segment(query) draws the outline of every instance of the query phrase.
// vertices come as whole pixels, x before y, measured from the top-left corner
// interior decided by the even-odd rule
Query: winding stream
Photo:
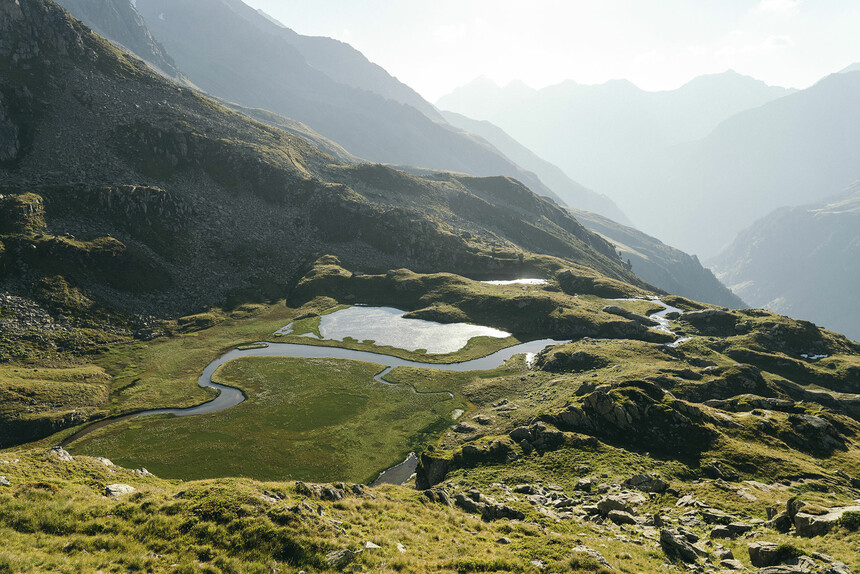
[[[396,367],[412,367],[450,371],[490,370],[498,367],[515,355],[524,353],[531,356],[548,346],[569,342],[550,339],[541,339],[508,347],[486,356],[462,362],[437,364],[413,361],[378,353],[334,347],[288,343],[267,343],[266,347],[246,349],[234,349],[226,353],[209,364],[198,379],[199,386],[219,390],[220,394],[215,399],[195,407],[154,409],[103,420],[92,424],[64,440],[61,446],[66,446],[92,432],[111,424],[137,417],[167,414],[182,417],[220,412],[242,403],[246,398],[241,390],[212,382],[211,376],[223,364],[234,359],[250,357],[280,357],[342,359],[376,363],[385,366],[373,379],[386,384],[397,384],[388,382],[383,378]],[[428,394],[447,394],[453,398],[452,392],[429,392]],[[414,392],[420,392],[414,386],[409,385]]]
[[[118,422],[144,416],[168,414],[181,417],[215,413],[231,408],[243,402],[246,397],[240,389],[211,382],[211,377],[221,365],[234,359],[250,357],[280,357],[342,359],[382,364],[385,368],[373,377],[383,384],[397,384],[386,381],[383,377],[398,367],[412,367],[450,371],[490,370],[500,366],[514,355],[527,354],[527,363],[532,363],[536,354],[548,346],[570,342],[551,339],[541,339],[508,347],[486,356],[462,362],[437,364],[413,361],[378,353],[335,347],[288,343],[260,343],[263,347],[233,349],[211,362],[204,370],[198,380],[199,387],[218,389],[219,394],[215,399],[195,407],[154,409],[102,420],[92,424],[65,439],[61,444],[66,446],[96,430]],[[372,484],[378,484],[383,482],[402,483],[410,476],[418,461],[413,452],[405,461],[383,472]],[[658,298],[646,299],[615,299],[619,301],[646,300],[664,306],[662,310],[648,316],[659,323],[655,328],[672,335],[666,315],[675,312],[682,314],[682,310],[664,303]],[[681,337],[666,346],[675,347],[691,338]],[[454,394],[445,391],[426,394],[448,394],[452,399]],[[421,393],[413,385],[409,385],[415,393]]]

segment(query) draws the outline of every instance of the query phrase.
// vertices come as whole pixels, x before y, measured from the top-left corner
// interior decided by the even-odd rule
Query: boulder
[[[705,523],[716,525],[727,525],[735,520],[734,516],[718,509],[712,508],[707,508],[702,510],[702,518]]]
[[[0,476],[0,486],[6,487],[10,487],[12,485],[11,484],[5,476]]]
[[[588,478],[579,478],[574,488],[576,491],[585,492],[591,492],[593,485],[592,479]]]
[[[765,523],[767,526],[781,533],[788,533],[792,527],[792,520],[787,512],[782,512],[777,514]]]
[[[740,571],[745,569],[744,565],[739,561],[735,559],[724,559],[720,561],[720,567],[727,570],[735,570]]]
[[[657,474],[653,473],[635,475],[625,480],[623,486],[627,488],[634,488],[646,492],[651,492],[660,493],[665,492],[670,485]]]
[[[434,488],[432,489],[428,489],[424,491],[424,495],[431,501],[446,505],[446,506],[451,507],[453,506],[451,502],[450,498],[447,492],[440,488]]]
[[[60,461],[69,462],[73,461],[73,456],[60,446],[54,446],[50,451],[52,455],[57,457]]]
[[[342,549],[329,552],[325,556],[325,560],[328,566],[335,569],[342,569],[349,565],[355,558],[355,553],[348,549]]]
[[[126,484],[117,483],[105,486],[105,494],[110,497],[114,497],[114,498],[130,494],[136,491],[136,488]]]
[[[630,513],[620,510],[612,510],[607,513],[607,518],[614,523],[620,525],[625,524],[632,525],[637,524],[637,518]]]
[[[747,544],[750,560],[752,565],[760,568],[777,565],[790,558],[791,558],[790,552],[785,548],[771,542],[760,541]]]
[[[826,534],[838,521],[841,516],[840,512],[832,512],[822,515],[816,515],[800,511],[794,516],[794,523],[797,535],[804,537],[812,537]]]
[[[669,556],[673,556],[678,558],[685,562],[697,562],[700,556],[707,553],[702,550],[694,546],[692,542],[688,540],[686,536],[676,530],[664,529],[660,531],[660,545],[664,552]]]
[[[614,569],[600,552],[585,546],[580,545],[573,548],[572,551],[575,554],[584,554],[591,557],[598,563],[602,566],[613,571]]]
[[[378,545],[370,541],[366,541],[364,545],[364,549],[366,550],[370,550],[381,549],[381,546]]]
[[[603,498],[596,504],[599,511],[603,516],[607,516],[612,511],[620,511],[632,514],[633,511],[624,498],[618,495],[610,495]]]

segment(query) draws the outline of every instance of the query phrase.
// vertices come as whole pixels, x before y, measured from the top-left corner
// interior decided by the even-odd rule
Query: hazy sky
[[[773,84],[801,88],[860,59],[860,0],[272,0],[245,0],[249,5],[262,9],[301,34],[331,36],[349,43],[431,101],[482,74],[503,85],[517,78],[537,89],[567,79],[589,84],[624,77],[646,90],[673,89],[697,75],[720,72],[730,68]]]

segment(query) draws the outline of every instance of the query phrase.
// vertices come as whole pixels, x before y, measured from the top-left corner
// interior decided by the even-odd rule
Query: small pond
[[[500,338],[507,338],[512,334],[494,328],[463,323],[444,324],[425,320],[404,318],[405,311],[389,307],[370,307],[354,306],[321,317],[320,332],[323,339],[343,341],[347,336],[360,342],[370,340],[379,346],[390,346],[412,351],[424,349],[430,354],[445,354],[455,352],[463,348],[471,338],[481,336]]]

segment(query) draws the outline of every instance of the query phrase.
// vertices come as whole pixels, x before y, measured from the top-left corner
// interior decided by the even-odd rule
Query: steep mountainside
[[[860,183],[836,197],[818,204],[777,210],[740,233],[730,247],[713,259],[712,264],[719,277],[750,304],[810,320],[860,341],[860,192]]]
[[[629,223],[626,217],[611,199],[588,189],[569,178],[561,169],[539,157],[499,128],[490,122],[475,120],[453,112],[442,112],[444,117],[450,124],[482,137],[519,165],[533,172],[545,183],[559,195],[566,204],[575,208],[598,213],[621,223]]]
[[[543,273],[564,264],[560,258],[581,263],[613,277],[641,284],[621,263],[610,244],[588,231],[562,210],[508,177],[481,178],[445,173],[420,178],[379,165],[341,163],[298,137],[250,120],[193,91],[178,87],[83,27],[50,1],[31,1],[2,5],[0,136],[5,161],[0,176],[5,221],[0,252],[4,289],[28,298],[46,278],[61,276],[99,302],[125,311],[170,314],[260,295],[283,295],[308,261],[321,251],[334,253],[364,269],[386,269],[408,265],[417,269],[448,269],[477,274]]]
[[[161,44],[152,37],[143,19],[130,1],[98,0],[60,0],[59,4],[99,34],[116,42],[137,55],[157,70],[178,81],[185,81],[180,71],[176,69],[175,63]]]
[[[730,308],[743,308],[747,306],[744,301],[719,281],[709,269],[703,267],[697,257],[689,255],[635,229],[623,225],[594,213],[570,208],[571,213],[585,226],[613,243],[623,259],[630,260],[632,271],[650,283],[668,292],[712,304]]]
[[[647,223],[637,210],[642,206],[634,200],[643,195],[641,188],[644,175],[651,172],[653,162],[672,146],[704,137],[721,122],[735,114],[788,94],[790,90],[768,86],[760,81],[731,72],[700,77],[675,90],[659,92],[646,92],[627,81],[615,80],[598,85],[583,85],[568,81],[536,91],[518,82],[502,88],[485,79],[480,79],[440,99],[437,104],[440,108],[464,114],[472,118],[491,121],[543,158],[557,165],[584,185],[612,198],[637,225]]]
[[[238,0],[137,0],[136,7],[154,36],[164,45],[179,67],[195,85],[214,95],[247,107],[265,109],[301,122],[342,146],[351,153],[368,161],[457,171],[479,176],[504,175],[517,178],[539,194],[558,199],[556,195],[534,175],[522,169],[493,147],[453,128],[439,118],[432,106],[353,49],[334,40],[303,37],[273,22]],[[130,0],[109,0],[117,5]]]
[[[360,52],[348,44],[328,37],[306,36],[295,32],[262,11],[257,11],[259,15],[278,26],[281,30],[276,31],[286,40],[300,51],[310,65],[343,84],[375,93],[391,100],[412,106],[434,120],[442,121],[443,119],[438,110],[411,88],[396,79],[381,67],[371,62]],[[231,0],[231,6],[250,21],[257,21],[256,17],[248,12],[249,8],[243,3],[237,0]],[[259,20],[257,24],[263,29],[271,29]]]

